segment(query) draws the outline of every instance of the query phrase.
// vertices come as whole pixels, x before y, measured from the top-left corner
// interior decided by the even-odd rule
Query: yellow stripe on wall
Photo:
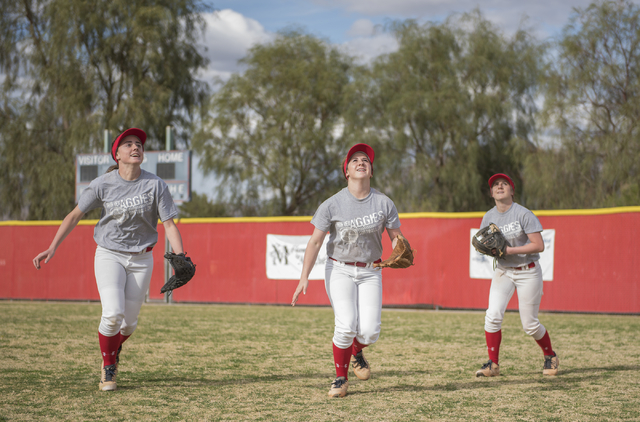
[[[0,226],[58,226],[62,224],[62,220],[25,221],[10,220],[8,221],[0,221]],[[77,225],[95,225],[100,220],[81,220]]]
[[[275,216],[273,217],[228,217],[206,218],[188,218],[176,219],[176,223],[187,224],[216,223],[256,223],[279,222],[310,222],[313,216]],[[619,207],[592,209],[572,210],[533,210],[534,214],[538,216],[568,216],[601,215],[640,212],[640,206],[629,206],[627,207]],[[418,213],[399,213],[400,219],[433,218],[445,219],[462,218],[482,218],[486,212],[466,212],[454,213],[432,212],[420,212]],[[59,226],[63,220],[27,221],[9,220],[7,221],[0,221],[0,226]],[[81,220],[77,225],[93,225],[97,224],[98,220]]]
[[[595,209],[573,210],[546,210],[534,211],[535,214],[539,216],[566,216],[589,215],[603,215],[612,214],[627,213],[640,212],[640,206],[629,206],[625,207],[621,207],[603,208]]]
[[[310,222],[313,216],[274,216],[272,217],[228,217],[206,218],[187,218],[179,219],[179,222],[183,224],[208,223],[251,223],[258,222],[262,223],[267,222]]]

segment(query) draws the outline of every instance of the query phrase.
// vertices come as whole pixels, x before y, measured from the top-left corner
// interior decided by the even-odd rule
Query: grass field
[[[348,397],[330,400],[326,394],[335,375],[331,355],[333,316],[331,308],[260,306],[186,305],[144,305],[137,331],[123,347],[117,392],[98,392],[100,357],[96,332],[101,310],[99,303],[0,302],[0,307],[0,421],[47,420],[91,421],[96,420],[213,421],[225,420],[368,421],[410,421],[414,420],[595,421],[640,420],[640,318],[636,316],[589,315],[542,313],[540,319],[548,329],[561,363],[558,377],[542,377],[543,355],[535,342],[523,333],[517,313],[508,313],[503,328],[500,378],[475,378],[474,373],[486,360],[482,312],[383,310],[381,340],[364,351],[372,367],[372,380],[360,381],[351,373]]]

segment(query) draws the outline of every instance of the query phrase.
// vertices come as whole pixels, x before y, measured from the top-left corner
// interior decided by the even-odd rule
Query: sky
[[[383,29],[386,23],[397,20],[415,19],[419,22],[441,22],[450,15],[470,12],[477,8],[507,36],[524,27],[541,40],[552,39],[561,35],[563,27],[568,24],[574,8],[586,9],[592,0],[538,0],[534,1],[488,0],[481,1],[467,0],[212,0],[213,10],[205,15],[207,26],[202,39],[202,48],[206,50],[204,54],[210,61],[208,68],[201,73],[200,78],[211,83],[215,80],[226,81],[233,73],[242,71],[237,61],[246,56],[248,50],[257,43],[269,43],[279,31],[289,28],[300,28],[339,47],[366,64],[378,55],[394,51],[397,47],[394,37]],[[202,176],[197,168],[198,159],[194,156],[193,190],[212,196],[212,188],[216,184],[211,176]]]
[[[213,10],[205,15],[207,26],[202,42],[210,62],[208,69],[202,73],[201,78],[210,82],[216,77],[223,81],[227,80],[232,73],[241,71],[236,62],[246,55],[249,48],[256,43],[268,43],[278,31],[289,28],[300,28],[339,47],[366,63],[378,55],[393,51],[397,46],[394,37],[383,29],[385,24],[395,20],[415,19],[419,22],[441,22],[452,14],[461,14],[479,8],[485,18],[493,22],[508,35],[523,27],[531,31],[541,40],[561,35],[562,28],[568,23],[574,8],[587,8],[591,0],[546,0],[528,1],[494,0],[477,1],[471,0],[212,0]]]

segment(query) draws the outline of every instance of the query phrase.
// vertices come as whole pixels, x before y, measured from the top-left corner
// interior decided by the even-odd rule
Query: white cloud
[[[435,16],[443,14],[447,14],[452,11],[465,11],[474,9],[478,4],[478,0],[396,0],[392,1],[384,0],[315,0],[314,2],[325,6],[338,8],[368,16],[378,16],[383,15],[401,17],[413,17],[417,18],[427,16]],[[506,0],[485,0],[482,4],[483,9],[487,5],[492,5],[498,3],[510,3]]]
[[[226,81],[232,73],[239,71],[238,60],[246,56],[249,49],[256,44],[269,42],[273,38],[273,34],[266,31],[260,23],[253,19],[248,18],[230,9],[225,9],[205,15],[207,26],[204,36],[204,46],[207,50],[203,53],[210,61],[209,68],[200,75],[206,82],[211,82],[214,77],[218,77]]]
[[[355,21],[347,32],[347,35],[354,37],[366,37],[374,35],[375,29],[375,24],[368,19],[359,19]]]
[[[391,2],[387,0],[315,0],[314,2],[327,6],[343,8],[351,12],[359,13],[368,16],[376,16],[380,15],[410,17],[433,17],[441,15],[447,15],[452,12],[467,12],[479,7],[482,10],[502,10],[511,12],[518,11],[526,14],[528,9],[538,13],[544,13],[546,18],[552,15],[562,14],[567,12],[574,6],[586,7],[592,0],[569,0],[561,3],[554,0],[540,0],[536,2],[524,2],[508,0],[395,0]]]
[[[567,24],[574,7],[586,8],[592,0],[568,0],[561,2],[554,0],[540,0],[536,2],[523,2],[508,0],[393,0],[311,0],[323,10],[337,10],[344,15],[352,15],[353,21],[340,21],[351,26],[343,32],[351,38],[339,46],[347,53],[358,57],[364,63],[369,62],[378,55],[397,50],[397,42],[392,34],[381,31],[377,23],[384,19],[415,19],[420,22],[433,21],[440,21],[454,13],[459,14],[471,11],[479,7],[484,17],[492,22],[508,36],[520,28],[530,31],[540,39],[559,34],[562,27]],[[275,34],[266,30],[262,23],[257,20],[230,9],[225,9],[205,15],[207,27],[204,37],[205,55],[210,61],[209,67],[199,75],[207,83],[217,79],[224,82],[235,72],[242,72],[237,60],[246,56],[249,49],[257,43],[266,43],[274,40]],[[341,28],[328,25],[327,31],[340,31]],[[306,18],[300,17],[299,24],[304,25]],[[273,15],[265,15],[264,19],[273,19]],[[639,4],[640,0],[630,0]],[[323,17],[317,17],[321,22]],[[309,15],[308,19],[315,19]]]
[[[396,38],[391,33],[379,33],[368,37],[360,37],[352,39],[342,44],[339,48],[345,53],[356,57],[361,64],[369,63],[378,56],[398,50],[398,44]]]
[[[312,0],[317,4],[329,8],[336,8],[367,17],[379,17],[384,16],[396,19],[404,19],[411,18],[420,21],[439,21],[454,13],[465,13],[479,8],[485,17],[494,23],[508,34],[515,32],[521,25],[523,18],[528,18],[525,27],[534,30],[539,37],[547,37],[560,34],[561,29],[568,23],[574,8],[587,8],[594,0],[567,0],[559,2],[555,0],[539,0],[535,2],[528,2],[508,0],[396,0]],[[640,4],[640,0],[631,0],[632,3]]]

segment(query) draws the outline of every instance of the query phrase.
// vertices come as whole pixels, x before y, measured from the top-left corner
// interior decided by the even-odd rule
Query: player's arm
[[[172,217],[171,218],[163,222],[164,229],[168,240],[174,253],[179,254],[184,252],[182,240],[181,235]]]
[[[530,243],[522,246],[517,247],[513,247],[507,246],[506,251],[507,255],[539,253],[544,251],[545,247],[542,237],[540,232],[536,232],[527,234],[529,239]]]
[[[392,241],[392,248],[395,248],[397,241],[396,239],[398,235],[402,235],[400,228],[395,229],[391,229],[387,228],[387,231],[391,241]]]
[[[322,246],[327,232],[315,228],[309,241],[306,248],[303,260],[303,266],[300,281],[294,293],[291,304],[295,306],[300,293],[306,294],[307,287],[309,282],[308,278],[315,264],[317,257]]]
[[[62,242],[75,227],[82,218],[84,217],[85,213],[81,211],[77,205],[64,219],[57,232],[49,248],[39,254],[33,259],[33,263],[36,269],[40,269],[40,264],[43,259],[46,264],[52,259],[57,249]]]

